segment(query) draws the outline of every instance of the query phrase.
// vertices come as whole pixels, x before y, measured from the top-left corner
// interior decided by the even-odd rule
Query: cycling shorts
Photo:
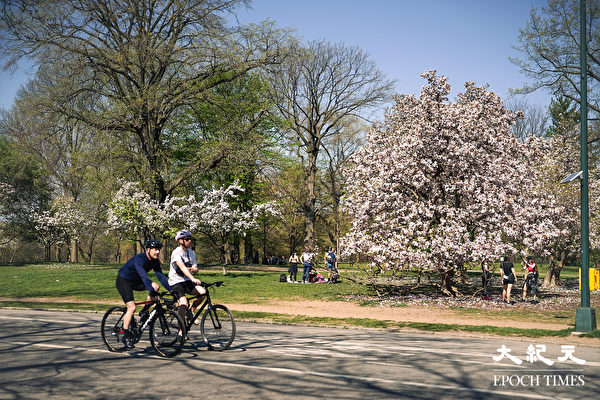
[[[196,295],[195,289],[196,285],[194,285],[194,283],[189,280],[184,280],[186,281],[182,282],[172,285],[172,291],[176,296],[177,298],[186,296],[185,295],[185,294]]]
[[[147,290],[145,286],[141,280],[138,282],[133,282],[125,278],[120,275],[117,275],[116,283],[116,287],[122,298],[125,303],[129,302],[134,300],[133,290],[140,291]]]

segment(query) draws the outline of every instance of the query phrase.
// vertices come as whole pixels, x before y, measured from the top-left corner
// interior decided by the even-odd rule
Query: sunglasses
[[[185,241],[190,241],[193,239],[191,237],[187,237],[182,239]]]

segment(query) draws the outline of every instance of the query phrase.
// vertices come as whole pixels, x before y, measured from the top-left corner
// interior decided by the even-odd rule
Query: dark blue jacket
[[[161,265],[159,259],[150,259],[145,252],[136,255],[131,258],[119,269],[118,274],[119,275],[135,284],[141,281],[152,296],[157,294],[152,287],[151,282],[147,274],[151,270],[153,270],[161,284],[170,292],[172,290],[166,278],[161,269]]]

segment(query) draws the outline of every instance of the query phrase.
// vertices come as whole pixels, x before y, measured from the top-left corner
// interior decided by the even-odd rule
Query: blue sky
[[[397,80],[396,91],[400,93],[418,94],[424,82],[420,75],[424,70],[437,69],[438,74],[448,76],[454,95],[462,90],[465,81],[474,81],[478,85],[489,84],[489,89],[500,95],[505,101],[509,100],[509,89],[521,87],[526,81],[526,77],[519,72],[519,68],[511,63],[507,58],[519,54],[510,47],[517,44],[519,29],[525,26],[532,6],[539,8],[547,4],[546,0],[368,0],[253,0],[252,9],[240,9],[238,15],[240,23],[257,22],[269,18],[283,27],[293,27],[305,41],[324,39],[336,43],[341,42],[349,46],[357,46],[368,53],[377,62],[378,66],[389,78]],[[27,71],[20,69],[16,73],[0,72],[0,107],[9,108],[19,87],[28,79]],[[545,107],[549,104],[550,96],[546,93],[541,92],[524,97],[530,104]]]

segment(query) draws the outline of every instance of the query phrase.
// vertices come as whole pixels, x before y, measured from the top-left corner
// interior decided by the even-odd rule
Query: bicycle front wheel
[[[206,310],[202,317],[200,326],[203,339],[207,346],[212,350],[222,351],[228,349],[232,343],[235,337],[236,328],[233,316],[229,310],[224,305],[214,305]]]
[[[123,318],[127,309],[124,307],[115,306],[108,310],[103,317],[101,324],[101,333],[103,341],[110,351],[122,351],[125,349],[125,345],[120,341],[123,336]]]
[[[150,340],[152,346],[158,354],[164,357],[172,357],[180,353],[185,341],[186,331],[184,323],[179,314],[171,310],[164,310],[163,313],[150,322],[149,328]]]

